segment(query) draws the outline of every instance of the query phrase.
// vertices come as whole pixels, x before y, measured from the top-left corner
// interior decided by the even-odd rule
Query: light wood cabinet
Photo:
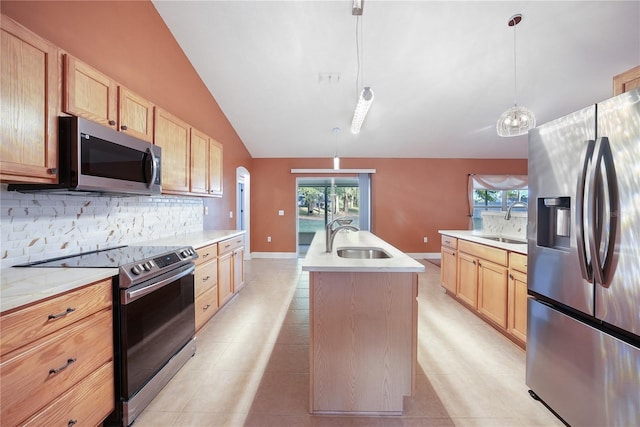
[[[200,329],[216,312],[218,307],[218,273],[217,250],[217,244],[211,244],[195,250],[199,256],[196,261],[195,282],[195,315],[196,331]]]
[[[209,195],[220,197],[223,195],[223,145],[213,139],[210,139],[209,144],[209,162],[208,166],[209,180]]]
[[[510,334],[523,343],[526,343],[527,327],[527,256],[522,254],[510,253],[510,262],[508,296],[508,322],[507,329]]]
[[[618,75],[613,78],[614,96],[622,93],[627,92],[640,87],[640,65]]]
[[[4,313],[0,317],[0,325],[3,334],[0,370],[2,377],[0,392],[3,425],[54,425],[53,421],[74,424],[99,425],[114,408],[113,340],[112,287],[111,280],[105,280],[27,307]]]
[[[154,105],[149,101],[135,94],[123,86],[119,86],[118,93],[119,94],[118,101],[119,108],[118,119],[119,126],[118,130],[137,138],[149,142],[153,142],[153,123]]]
[[[402,415],[404,398],[414,393],[417,361],[417,273],[403,272],[357,272],[311,271],[309,288],[310,300],[310,409],[311,413]]]
[[[526,345],[527,316],[527,255],[491,246],[443,235],[442,240],[442,255],[441,278],[443,287],[457,299],[490,324],[521,346]],[[455,274],[457,282],[455,292],[451,290],[450,280]],[[449,271],[454,262],[457,262],[455,273]],[[457,247],[457,251],[453,251],[452,247]]]
[[[154,144],[162,147],[162,189],[163,193],[174,194],[189,194],[190,190],[189,180],[190,176],[190,126],[186,123],[160,108],[156,106],[154,123],[155,127]]]
[[[65,53],[64,60],[65,89],[63,100],[63,110],[67,113],[85,118],[117,130],[117,117],[118,107],[117,103],[118,89],[117,82],[86,64]]]
[[[233,295],[239,291],[244,284],[244,235],[224,240],[218,243],[218,297],[220,306],[224,305]]]
[[[455,295],[457,290],[457,259],[456,255],[457,249],[457,239],[449,236],[443,235],[441,238],[441,283],[444,288],[453,295]]]
[[[0,107],[1,111],[0,118],[0,179],[4,182],[58,183],[58,132],[57,119],[60,109],[60,68],[58,50],[56,46],[38,36],[4,15],[0,15]]]
[[[507,328],[507,306],[508,276],[506,267],[484,260],[479,260],[478,269],[478,312],[483,315],[495,323],[502,328]]]
[[[64,54],[65,86],[63,110],[67,113],[82,117],[100,124],[107,126],[151,143],[153,139],[153,115],[154,107],[152,103],[137,95],[114,80],[88,65],[68,54]]]
[[[215,196],[219,197],[222,196],[222,145],[205,134],[191,127],[191,154],[190,177],[190,187],[191,193],[198,195]]]

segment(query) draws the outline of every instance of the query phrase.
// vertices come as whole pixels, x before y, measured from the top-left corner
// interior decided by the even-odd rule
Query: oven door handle
[[[193,273],[195,269],[195,264],[193,263],[188,264],[188,265],[181,267],[176,270],[157,277],[157,278],[149,280],[150,284],[134,290],[126,290],[122,295],[121,303],[126,305],[159,289],[183,277]]]

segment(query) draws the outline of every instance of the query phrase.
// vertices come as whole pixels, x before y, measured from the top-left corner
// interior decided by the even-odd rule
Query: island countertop
[[[326,252],[325,241],[325,231],[317,231],[302,264],[302,271],[367,272],[424,272],[425,266],[370,232],[366,231],[351,231],[343,230],[338,232],[335,237],[331,254]],[[392,256],[389,258],[365,259],[343,258],[338,256],[337,251],[344,247],[371,248],[380,248]]]

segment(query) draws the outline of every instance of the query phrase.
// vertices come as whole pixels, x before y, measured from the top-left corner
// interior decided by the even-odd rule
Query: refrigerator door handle
[[[584,210],[587,191],[587,177],[595,146],[595,141],[589,140],[583,154],[581,163],[582,167],[578,179],[576,207],[576,230],[577,248],[578,256],[582,277],[589,282],[593,282],[593,271],[591,258],[588,258],[588,248],[590,245],[585,240],[585,219]]]
[[[589,186],[591,190],[591,199],[588,204],[589,232],[589,240],[594,279],[598,283],[604,287],[609,287],[612,278],[616,239],[618,230],[619,212],[619,196],[616,175],[610,143],[607,137],[601,137],[596,141],[595,156],[589,180]],[[602,243],[605,244],[603,258],[601,255]],[[601,169],[604,164],[604,171]]]

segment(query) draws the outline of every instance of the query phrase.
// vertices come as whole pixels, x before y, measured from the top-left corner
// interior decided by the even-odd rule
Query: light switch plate
[[[279,210],[278,213],[279,216],[284,216],[285,213],[284,210]]]

